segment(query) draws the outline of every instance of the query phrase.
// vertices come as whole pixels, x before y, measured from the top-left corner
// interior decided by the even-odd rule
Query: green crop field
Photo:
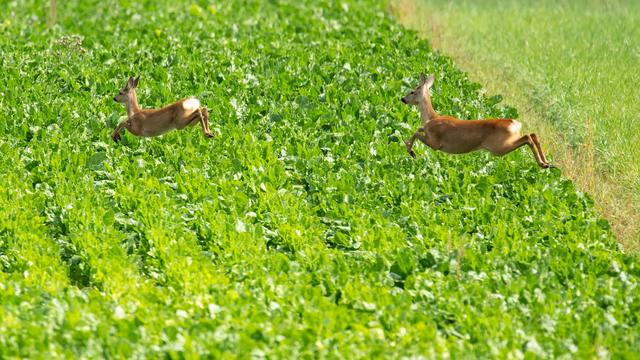
[[[403,143],[420,123],[417,112],[398,101],[423,72],[437,74],[432,97],[437,110],[464,118],[516,116],[516,109],[500,106],[500,96],[485,97],[448,58],[432,51],[416,34],[399,26],[386,11],[386,4],[370,1],[257,1],[209,2],[72,0],[59,2],[54,26],[47,26],[48,7],[40,1],[4,1],[0,15],[0,245],[0,358],[200,358],[355,358],[416,356],[433,357],[632,357],[640,351],[639,261],[621,250],[606,221],[595,214],[593,201],[556,170],[540,170],[526,147],[500,159],[481,153],[453,156],[416,146],[417,160],[409,157]],[[158,107],[192,94],[208,107],[216,138],[206,139],[197,127],[146,140],[124,133],[121,143],[112,143],[109,136],[125,109],[112,99],[130,75],[141,75],[138,96],[142,107]]]
[[[530,131],[539,131],[565,173],[596,198],[596,206],[611,222],[619,239],[629,251],[640,252],[640,164],[640,122],[637,117],[640,112],[640,71],[640,2],[632,0],[594,1],[572,0],[478,0],[393,0],[397,7],[396,13],[402,21],[424,33],[438,49],[454,56],[457,62],[472,73],[470,77],[482,82],[492,91],[505,94],[508,104],[516,105],[523,115],[521,120]]]

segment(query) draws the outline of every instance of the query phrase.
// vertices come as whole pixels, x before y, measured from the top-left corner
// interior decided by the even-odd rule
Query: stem
[[[55,24],[57,15],[57,0],[50,0],[49,5],[47,21],[47,26],[51,27]]]

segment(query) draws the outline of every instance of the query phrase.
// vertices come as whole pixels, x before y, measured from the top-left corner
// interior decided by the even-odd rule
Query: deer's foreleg
[[[409,154],[414,158],[416,157],[415,153],[412,148],[413,148],[414,143],[418,136],[418,131],[416,131],[409,140],[405,141],[406,148]]]
[[[418,132],[418,139],[426,145],[435,150],[440,150],[442,146],[441,142],[434,136],[433,135],[429,135],[424,129],[425,128],[419,128],[417,134]]]
[[[121,138],[120,133],[121,132],[123,128],[127,128],[128,126],[128,120],[127,120],[119,123],[114,131],[111,136],[111,137],[114,142],[118,142]]]
[[[417,129],[413,136],[406,142],[407,150],[411,156],[415,158],[415,153],[412,148],[416,139],[420,140],[421,142],[435,150],[439,150],[441,147],[441,143],[434,137],[429,135],[423,127]]]

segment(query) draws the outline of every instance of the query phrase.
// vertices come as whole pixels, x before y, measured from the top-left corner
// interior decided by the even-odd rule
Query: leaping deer
[[[192,126],[199,122],[206,137],[210,138],[214,136],[209,128],[208,115],[208,111],[206,107],[201,107],[198,99],[194,98],[186,98],[160,109],[142,109],[139,107],[136,95],[136,89],[139,82],[139,77],[136,78],[130,77],[125,86],[113,99],[117,102],[124,103],[126,107],[128,119],[119,123],[111,136],[116,143],[120,140],[120,133],[122,129],[126,129],[132,134],[136,136],[149,137],[158,136],[174,129],[182,129],[188,126]]]
[[[502,156],[526,144],[530,147],[539,166],[543,168],[553,167],[545,158],[536,134],[520,135],[521,123],[512,119],[462,120],[450,116],[440,115],[433,109],[429,90],[434,83],[434,74],[427,78],[421,73],[419,86],[402,98],[402,102],[409,105],[418,105],[422,121],[422,125],[406,143],[407,150],[412,157],[416,157],[413,147],[415,140],[418,139],[431,148],[452,154],[459,154],[484,149],[497,156]]]

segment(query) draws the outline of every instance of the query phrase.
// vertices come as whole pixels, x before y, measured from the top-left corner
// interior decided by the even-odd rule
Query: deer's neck
[[[429,98],[424,98],[420,101],[419,106],[419,108],[422,121],[426,123],[427,122],[433,119],[437,116],[437,114],[433,108],[431,102]]]
[[[128,117],[130,118],[136,113],[140,111],[140,109],[135,92],[134,92],[131,97],[130,96],[126,104],[126,108]]]

